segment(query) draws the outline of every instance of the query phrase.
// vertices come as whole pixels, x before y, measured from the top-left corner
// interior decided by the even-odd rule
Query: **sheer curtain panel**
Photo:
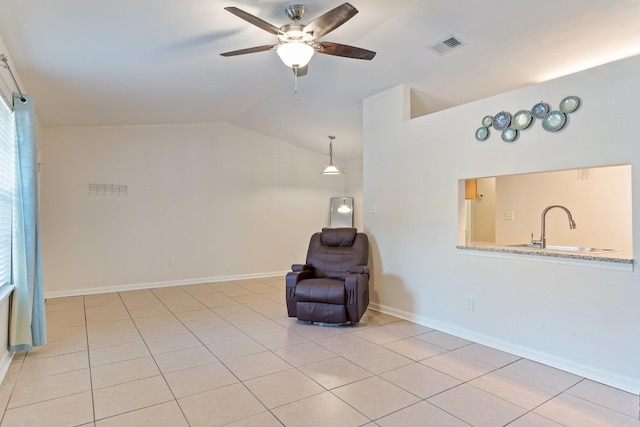
[[[46,344],[45,316],[41,265],[36,154],[34,104],[32,96],[25,96],[27,102],[22,102],[18,94],[13,94],[16,142],[16,160],[14,205],[12,226],[13,236],[12,273],[15,289],[12,296],[9,329],[9,351],[32,350],[33,346]]]

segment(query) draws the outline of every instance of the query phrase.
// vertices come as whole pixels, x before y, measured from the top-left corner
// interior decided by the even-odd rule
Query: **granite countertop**
[[[633,257],[624,251],[596,253],[574,252],[548,249],[544,249],[520,247],[509,247],[505,245],[500,245],[490,242],[470,242],[465,245],[458,245],[457,249],[513,254],[528,255],[546,257],[564,258],[591,261],[597,261],[627,264],[633,264]]]

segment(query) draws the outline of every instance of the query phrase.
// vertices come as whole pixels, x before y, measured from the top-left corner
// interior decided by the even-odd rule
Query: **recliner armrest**
[[[358,322],[364,313],[369,303],[369,280],[368,267],[364,266],[356,266],[362,268],[362,273],[350,273],[346,275],[345,282],[345,287],[347,300],[345,305],[348,313],[348,319],[353,322]]]
[[[289,317],[295,317],[297,311],[295,295],[296,287],[299,281],[312,278],[314,274],[312,270],[301,270],[299,271],[292,271],[287,273],[285,277],[285,284],[286,288],[285,292],[287,309]],[[292,268],[296,267],[294,265]]]
[[[349,273],[358,274],[369,274],[369,267],[367,266],[354,266],[350,268]]]
[[[295,272],[300,271],[302,271],[313,270],[313,266],[306,264],[294,264],[291,266],[291,270]]]

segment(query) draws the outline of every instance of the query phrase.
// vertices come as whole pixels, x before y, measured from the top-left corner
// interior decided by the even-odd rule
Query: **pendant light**
[[[346,202],[346,198],[343,198],[342,204],[337,208],[337,212],[341,213],[342,214],[347,214],[351,212],[351,208]]]
[[[322,173],[324,175],[337,175],[341,174],[340,170],[333,164],[333,156],[332,143],[335,138],[335,136],[329,136],[330,141],[329,148],[329,154],[330,160],[329,165],[327,165]]]

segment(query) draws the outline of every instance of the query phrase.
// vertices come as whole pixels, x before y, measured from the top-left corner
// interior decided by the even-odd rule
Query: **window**
[[[11,282],[11,250],[12,240],[11,236],[12,216],[12,209],[15,142],[13,113],[3,100],[0,100],[0,286],[5,285]]]

